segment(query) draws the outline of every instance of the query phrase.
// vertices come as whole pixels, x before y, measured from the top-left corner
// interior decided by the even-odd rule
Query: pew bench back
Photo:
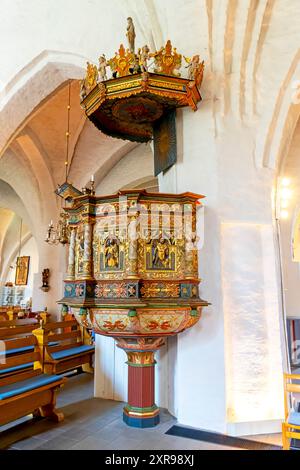
[[[0,357],[0,426],[14,420],[31,413],[36,413],[44,417],[48,416],[58,422],[63,419],[63,415],[55,410],[55,391],[64,383],[65,379],[54,375],[50,376],[43,373],[40,367],[41,359],[40,350],[38,346],[36,337],[32,335],[26,337],[10,338],[2,339],[2,347]],[[12,352],[28,347],[33,348],[31,351],[21,354]]]
[[[83,339],[83,334],[76,320],[75,319],[63,321],[46,323],[41,330],[43,331],[38,334],[40,346],[44,347],[44,371],[48,373],[64,373],[80,367],[87,372],[93,372],[92,365],[92,359],[94,352],[94,347],[90,345],[85,345]]]

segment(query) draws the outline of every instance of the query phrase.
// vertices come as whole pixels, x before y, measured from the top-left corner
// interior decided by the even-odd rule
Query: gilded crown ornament
[[[177,53],[177,49],[173,47],[170,40],[168,40],[165,47],[163,47],[157,52],[151,55],[155,60],[155,68],[153,72],[167,75],[171,75],[180,76],[180,72],[179,71],[181,67],[182,63],[182,55]]]
[[[104,53],[99,58],[99,67],[87,61],[86,75],[82,82],[82,88],[85,92],[81,94],[82,101],[88,92],[95,88],[98,83],[107,80],[107,67],[109,67],[111,72],[111,78],[115,79],[140,73],[153,71],[155,74],[168,75],[177,77],[181,77],[182,55],[177,52],[177,48],[173,47],[170,40],[158,51],[151,52],[150,47],[146,45],[138,49],[138,53],[134,54],[134,40],[131,39],[130,47],[126,49],[122,43],[112,59],[107,60]],[[204,68],[204,61],[200,61],[200,56],[196,55],[191,58],[183,56],[187,63],[188,73],[187,78],[191,81],[195,81],[199,87],[202,81]],[[151,58],[155,59],[150,65],[148,63]]]
[[[121,44],[118,52],[115,53],[115,57],[109,60],[108,63],[111,69],[113,78],[122,77],[130,74],[130,70],[134,63],[135,55],[129,49],[125,50],[123,44]]]
[[[127,47],[122,43],[113,58],[107,58],[103,53],[98,60],[98,66],[88,62],[85,77],[81,82],[80,96],[81,104],[87,116],[100,131],[110,136],[136,142],[148,142],[154,138],[155,130],[166,116],[180,107],[190,106],[195,112],[198,108],[198,104],[201,100],[200,89],[203,77],[204,63],[198,54],[189,58],[179,53],[170,40],[157,51],[152,51],[147,44],[136,49],[136,34],[133,19],[128,17],[126,31]],[[155,170],[156,174],[161,171],[160,167]],[[170,158],[165,160],[173,162],[174,158]],[[187,65],[183,65],[183,58]]]

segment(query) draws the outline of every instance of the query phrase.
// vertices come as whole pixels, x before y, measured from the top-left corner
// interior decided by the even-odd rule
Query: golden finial
[[[182,60],[182,55],[177,53],[177,49],[172,47],[171,41],[168,40],[165,47],[163,47],[158,51],[150,55],[150,56],[154,57],[155,63],[155,73],[170,75],[180,76],[179,69],[181,68]]]
[[[133,64],[135,59],[135,55],[127,49],[125,51],[125,48],[123,44],[121,44],[118,52],[115,53],[115,57],[109,60],[108,63],[112,71],[114,78],[126,76],[130,74],[130,70],[129,70]]]
[[[98,71],[97,66],[92,64],[89,62],[87,62],[87,68],[86,73],[85,84],[86,88],[90,90],[94,88],[97,84],[98,78]]]

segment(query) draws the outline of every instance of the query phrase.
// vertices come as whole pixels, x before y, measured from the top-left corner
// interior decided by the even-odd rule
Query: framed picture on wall
[[[16,274],[15,279],[15,285],[18,286],[22,286],[27,285],[28,279],[29,270],[30,258],[29,256],[20,256],[22,257],[17,257]]]

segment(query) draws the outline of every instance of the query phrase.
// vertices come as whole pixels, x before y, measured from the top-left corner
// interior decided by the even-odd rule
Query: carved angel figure
[[[188,68],[188,79],[192,81],[195,81],[198,86],[201,83],[204,66],[204,62],[200,62],[200,57],[199,55],[195,55],[192,59],[185,57],[185,60],[188,64],[186,68]]]
[[[99,57],[99,65],[98,69],[99,73],[99,81],[102,81],[100,82],[107,80],[107,76],[106,69],[108,65],[105,55],[103,53],[103,55]]]
[[[83,79],[82,81],[81,79],[80,90],[80,101],[83,101],[87,94],[86,86],[85,83],[85,79]]]
[[[148,61],[150,58],[150,50],[148,46],[146,45],[144,46],[143,46],[141,50],[139,48],[139,61],[141,68],[142,72],[148,72]]]

